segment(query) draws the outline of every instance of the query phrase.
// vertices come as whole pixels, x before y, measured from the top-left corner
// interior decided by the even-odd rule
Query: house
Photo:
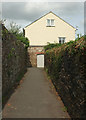
[[[75,40],[75,33],[76,29],[73,26],[66,22],[62,19],[52,12],[50,10],[50,12],[46,14],[30,24],[24,28],[25,36],[26,37],[28,38],[30,42],[30,46],[28,50],[29,52],[30,57],[32,66],[36,66],[37,64],[37,54],[35,53],[40,52],[44,51],[43,47],[46,45],[48,44],[46,43],[62,43],[60,44],[67,42],[69,42],[71,40]]]

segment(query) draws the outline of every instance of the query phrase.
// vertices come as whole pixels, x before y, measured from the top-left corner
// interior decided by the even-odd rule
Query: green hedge
[[[63,44],[59,47],[54,47],[45,51],[45,68],[52,81],[55,86],[56,89],[59,93],[62,99],[68,110],[68,111],[72,117],[80,117],[85,116],[84,104],[86,103],[82,102],[86,100],[85,99],[86,96],[84,90],[85,92],[85,88],[86,82],[85,83],[86,75],[86,36],[82,36],[81,39],[73,41],[71,41],[67,43]]]

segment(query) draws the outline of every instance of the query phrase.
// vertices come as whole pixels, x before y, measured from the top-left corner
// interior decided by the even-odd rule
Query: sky
[[[84,2],[47,2],[49,1],[45,2],[29,2],[31,1],[27,2],[28,1],[24,2],[2,2],[2,19],[6,19],[6,23],[5,21],[6,27],[9,27],[9,23],[12,21],[16,23],[22,27],[23,28],[28,25],[32,22],[39,18],[45,14],[51,11],[55,13],[56,15],[60,17],[67,22],[76,28],[76,26],[78,26],[78,30],[76,32],[77,35],[78,33],[83,35],[84,33]]]

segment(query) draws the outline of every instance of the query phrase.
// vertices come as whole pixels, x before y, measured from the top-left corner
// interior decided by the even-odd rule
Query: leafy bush
[[[19,34],[16,35],[16,36],[18,40],[19,40],[23,43],[25,44],[25,48],[28,48],[29,47],[29,43],[28,38],[26,38],[23,36]]]
[[[68,45],[69,45],[75,42],[76,41],[71,41],[67,43],[65,44]]]
[[[45,46],[44,49],[46,50],[51,49],[55,47],[59,47],[63,44],[54,43],[56,44],[52,43],[54,44],[47,43],[49,44]]]

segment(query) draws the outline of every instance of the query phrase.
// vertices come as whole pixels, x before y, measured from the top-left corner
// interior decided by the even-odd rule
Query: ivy
[[[9,60],[14,54],[15,50],[15,48],[12,48],[9,54],[8,55]]]

